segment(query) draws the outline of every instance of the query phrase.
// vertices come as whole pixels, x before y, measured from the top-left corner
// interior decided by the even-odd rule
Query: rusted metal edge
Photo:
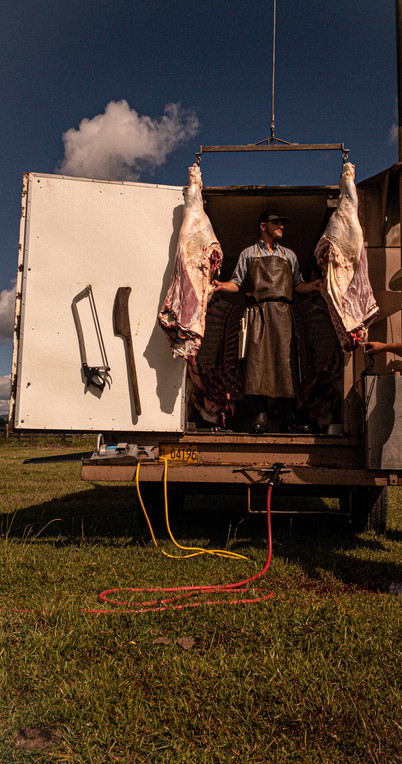
[[[384,486],[388,485],[388,473],[370,472],[363,470],[352,470],[304,467],[290,467],[289,473],[282,474],[279,483],[284,484],[306,486],[310,485],[335,486],[343,487],[348,486]],[[229,484],[248,485],[255,482],[256,474],[255,469],[247,475],[247,465],[242,471],[236,470],[229,466],[190,466],[177,465],[169,467],[168,473],[168,482],[188,484],[195,483]],[[123,465],[119,466],[93,465],[83,462],[81,474],[81,479],[89,481],[114,481],[131,482],[135,479],[136,465]],[[164,464],[141,462],[141,482],[163,482]],[[261,479],[269,480],[269,474],[261,467]]]
[[[292,186],[288,185],[278,186],[254,185],[237,185],[235,186],[204,186],[202,192],[204,198],[208,196],[221,195],[232,196],[248,194],[268,196],[288,196],[290,192],[292,196],[327,196],[330,198],[339,198],[339,186],[330,185],[324,186]]]
[[[21,315],[23,300],[25,240],[28,210],[29,172],[23,172],[21,211],[19,232],[18,259],[14,319],[13,342],[11,373],[11,387],[8,417],[8,433],[13,432],[17,393],[17,371],[20,342],[20,337]]]
[[[287,144],[262,144],[229,145],[219,146],[200,146],[200,151],[197,155],[209,152],[239,152],[262,151],[293,151],[316,150],[339,150],[343,152],[348,152],[343,143],[325,144],[308,144],[291,143]]]
[[[239,433],[223,431],[217,433],[212,431],[204,432],[185,432],[126,431],[102,430],[104,440],[110,443],[117,443],[116,434],[119,442],[139,443],[143,445],[168,444],[174,443],[182,446],[188,444],[202,445],[211,450],[214,444],[236,446],[255,446],[259,448],[277,444],[288,447],[311,446],[327,446],[337,448],[363,447],[365,442],[363,437],[346,435],[310,434],[273,434],[255,435],[248,433]],[[15,429],[22,434],[58,434],[62,432],[70,435],[75,434],[90,434],[96,436],[98,430],[80,429],[60,429],[19,427]]]

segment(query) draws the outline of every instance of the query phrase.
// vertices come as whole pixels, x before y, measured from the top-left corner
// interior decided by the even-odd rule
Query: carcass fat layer
[[[344,350],[349,350],[366,341],[368,326],[379,313],[368,277],[367,257],[363,240],[363,235],[358,216],[358,199],[354,180],[355,168],[350,162],[343,166],[340,182],[340,195],[338,207],[330,219],[324,233],[316,247],[315,254],[318,264],[324,275],[323,285],[321,291],[329,307],[329,311],[338,337]]]
[[[219,272],[222,259],[222,252],[209,219],[204,210],[202,196],[202,182],[200,169],[196,164],[189,168],[189,185],[185,197],[183,222],[180,230],[175,258],[174,271],[167,294],[158,317],[159,323],[167,335],[174,356],[182,356],[192,363],[197,355],[205,329],[205,318],[208,300],[213,290],[211,281]]]

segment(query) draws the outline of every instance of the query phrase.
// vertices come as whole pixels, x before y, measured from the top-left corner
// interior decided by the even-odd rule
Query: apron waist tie
[[[278,302],[287,304],[292,305],[293,301],[288,299],[284,297],[275,298],[269,297],[263,298],[257,301],[255,298],[251,297],[247,304],[247,307],[251,307],[258,306],[264,303],[265,302]]]

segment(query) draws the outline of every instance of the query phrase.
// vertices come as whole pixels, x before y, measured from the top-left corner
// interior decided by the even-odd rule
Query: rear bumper
[[[168,466],[167,478],[169,483],[178,483],[189,484],[193,483],[246,485],[269,482],[269,468],[273,464],[267,460],[266,466],[254,467],[243,465],[175,465]],[[289,471],[282,473],[279,479],[279,484],[305,486],[312,485],[345,487],[358,485],[365,486],[384,486],[390,484],[402,484],[402,476],[392,476],[392,483],[387,473],[374,472],[363,470],[348,470],[321,468],[314,468],[307,466],[289,467]],[[82,479],[88,481],[117,481],[130,482],[135,479],[137,465],[121,465],[93,464],[83,461],[81,475]],[[140,468],[140,476],[141,482],[162,482],[164,473],[164,463],[142,461]]]

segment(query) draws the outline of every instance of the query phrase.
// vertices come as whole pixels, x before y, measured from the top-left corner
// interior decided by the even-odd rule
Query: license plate
[[[161,457],[165,458],[170,462],[190,463],[194,464],[198,462],[198,448],[193,445],[165,444],[160,444],[159,449],[159,461],[161,461]]]

